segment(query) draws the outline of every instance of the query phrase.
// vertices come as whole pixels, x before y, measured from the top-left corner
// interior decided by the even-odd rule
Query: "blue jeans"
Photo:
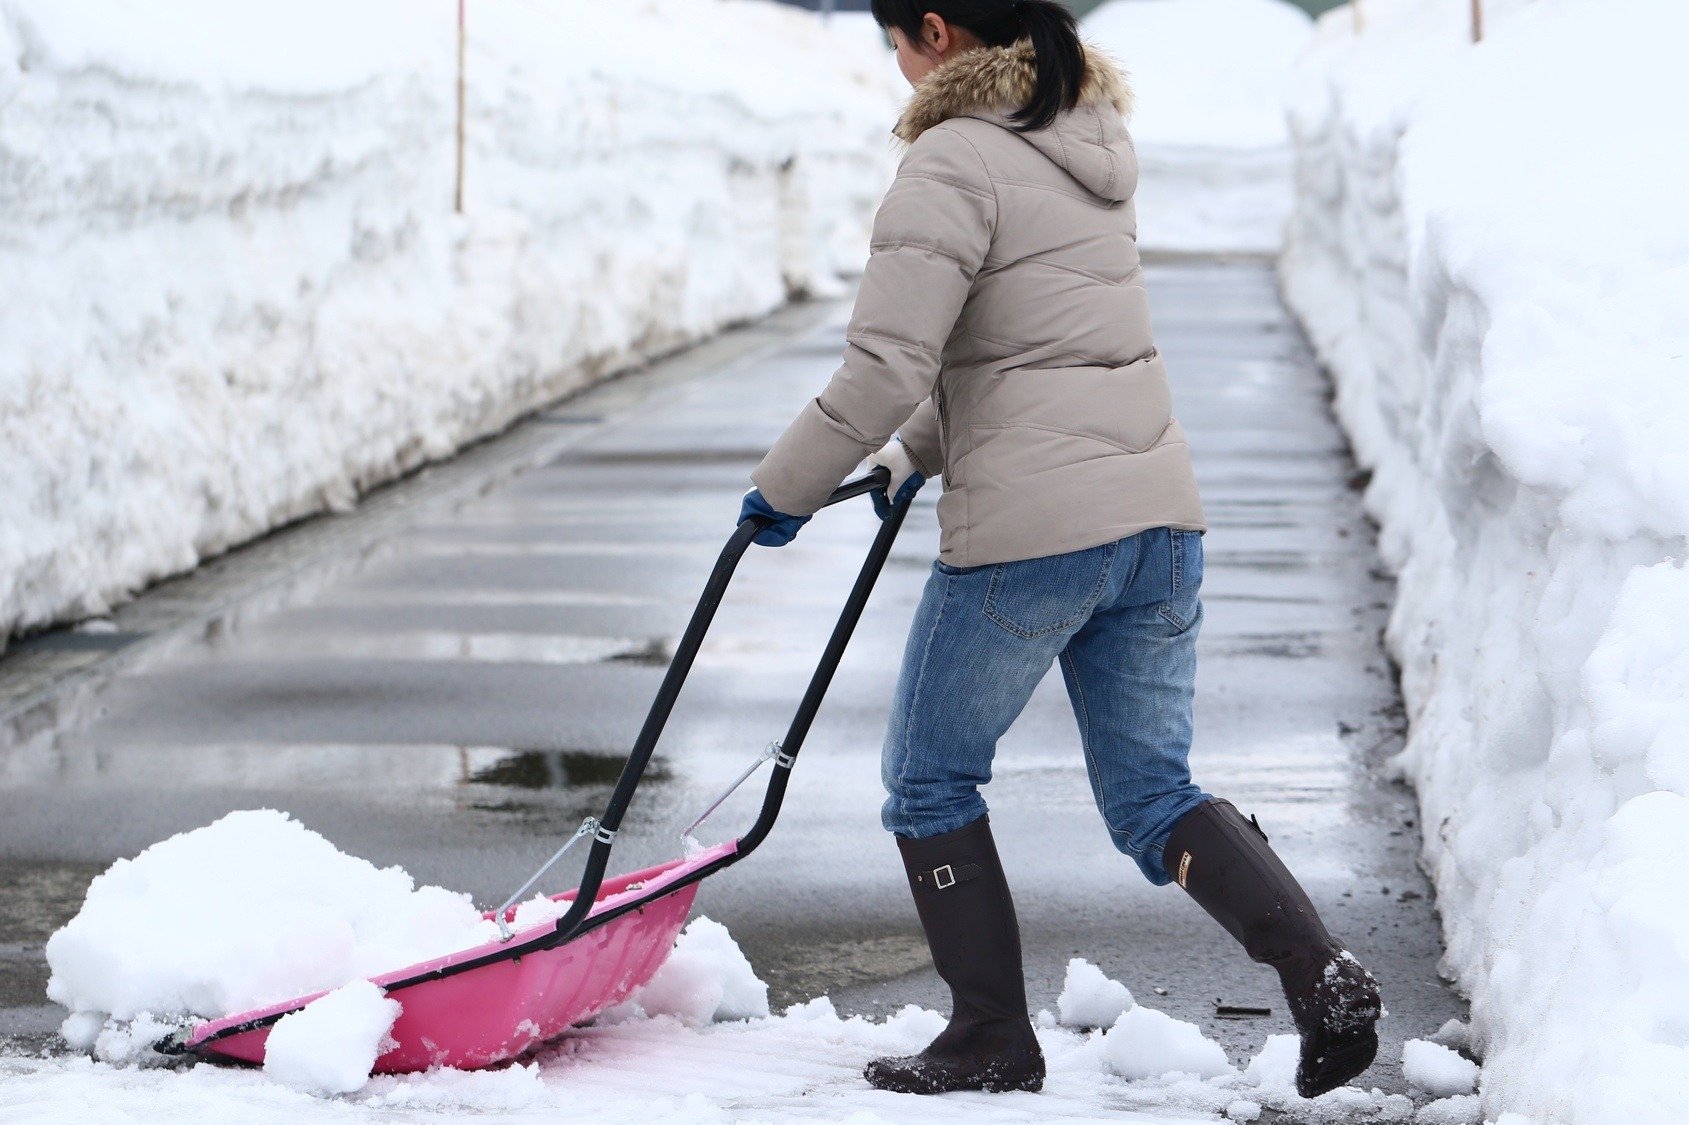
[[[1133,858],[1152,884],[1171,881],[1161,862],[1167,835],[1182,816],[1210,797],[1190,779],[1188,756],[1191,741],[1196,639],[1201,621],[1202,540],[1199,533],[1157,528],[1099,547],[1038,559],[963,568],[935,562],[911,627],[883,752],[882,775],[888,794],[882,817],[886,829],[906,838],[926,838],[964,827],[988,811],[978,788],[989,781],[996,744],[1020,713],[1053,661],[1059,658],[1075,715],[1095,799],[1116,848]]]

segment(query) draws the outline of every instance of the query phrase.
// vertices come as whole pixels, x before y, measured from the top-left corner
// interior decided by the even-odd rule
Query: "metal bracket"
[[[606,844],[612,843],[616,835],[614,831],[604,830],[596,817],[587,817],[572,837],[514,893],[493,913],[500,933],[500,942],[508,942],[514,935],[507,922],[506,917],[509,910],[578,842],[589,835]]]
[[[689,840],[694,831],[711,815],[746,781],[767,761],[774,760],[780,768],[790,769],[795,762],[795,755],[786,754],[778,741],[769,743],[758,756],[681,834],[682,841]]]

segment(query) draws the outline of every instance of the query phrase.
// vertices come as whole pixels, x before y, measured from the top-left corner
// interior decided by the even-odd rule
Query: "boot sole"
[[[1334,1036],[1327,1045],[1320,1062],[1312,1074],[1305,1076],[1299,1067],[1296,1082],[1298,1093],[1302,1098],[1313,1098],[1343,1086],[1366,1070],[1375,1060],[1378,1048],[1378,1039],[1375,1031],[1369,1027],[1364,1031],[1341,1036]]]
[[[871,1063],[864,1071],[864,1077],[873,1088],[899,1093],[923,1096],[930,1096],[953,1092],[980,1091],[991,1093],[1024,1092],[1040,1092],[1044,1081],[1043,1074],[1011,1079],[962,1080],[953,1082],[942,1081],[936,1076],[880,1068]]]

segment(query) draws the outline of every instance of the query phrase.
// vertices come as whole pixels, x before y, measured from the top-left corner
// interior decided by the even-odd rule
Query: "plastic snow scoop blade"
[[[734,530],[716,563],[601,818],[589,818],[575,839],[592,839],[578,889],[552,898],[570,904],[562,917],[486,945],[370,978],[403,1006],[391,1034],[397,1045],[377,1058],[375,1072],[406,1072],[438,1066],[472,1069],[507,1061],[619,1002],[652,977],[668,956],[703,878],[751,854],[773,829],[799,752],[909,508],[907,496],[883,520],[783,740],[764,757],[774,762],[758,819],[741,837],[687,858],[606,880],[607,863],[621,822],[740,559],[772,520],[752,514]],[[316,993],[266,1008],[201,1023],[156,1045],[158,1050],[261,1063],[269,1031],[279,1019],[327,993]],[[835,489],[823,507],[886,489],[890,473],[880,467]],[[532,877],[537,879],[568,850],[566,846]]]
[[[736,858],[737,840],[710,848],[697,855],[604,881],[582,929],[568,941],[555,944],[555,921],[518,931],[512,942],[494,942],[370,978],[403,1006],[391,1033],[395,1045],[377,1058],[375,1073],[411,1072],[441,1066],[472,1070],[508,1061],[618,1003],[649,981],[667,958],[686,919],[702,876]],[[180,1047],[201,1055],[262,1064],[269,1033],[277,1021],[325,994],[321,992],[197,1025]],[[551,897],[556,903],[574,900],[575,890]]]

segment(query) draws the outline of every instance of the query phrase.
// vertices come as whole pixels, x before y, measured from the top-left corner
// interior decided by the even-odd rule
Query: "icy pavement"
[[[0,751],[0,880],[18,906],[0,921],[0,1028],[20,1054],[48,1048],[61,1012],[45,1005],[41,945],[106,863],[237,808],[282,807],[348,852],[496,903],[602,802],[761,451],[832,369],[846,308],[833,304],[758,330],[769,347],[711,367],[672,368],[615,382],[552,411],[538,424],[558,435],[539,468],[405,508],[406,484],[387,494],[381,533],[250,607],[152,652],[43,727],[14,727]],[[1364,767],[1400,745],[1399,705],[1378,638],[1388,599],[1317,369],[1276,299],[1266,263],[1166,263],[1151,270],[1152,303],[1211,514],[1195,766],[1200,782],[1257,814],[1334,928],[1382,980],[1392,1015],[1368,1086],[1405,1094],[1400,1048],[1462,1013],[1434,973],[1439,948],[1409,794],[1381,783]],[[727,924],[770,989],[775,1010],[828,993],[839,1013],[884,1018],[911,1003],[943,1009],[891,844],[878,827],[877,749],[905,627],[937,541],[930,493],[921,499],[801,758],[782,820],[761,853],[704,884],[699,909]],[[1109,845],[1088,793],[1066,697],[1052,680],[1004,743],[989,801],[1022,917],[1033,1009],[1054,1009],[1069,959],[1082,956],[1127,985],[1142,1003],[1198,1025],[1240,1067],[1291,1026],[1272,979],[1175,890],[1150,888]],[[674,856],[677,832],[767,741],[780,735],[875,521],[862,502],[818,517],[789,549],[753,552],[731,592],[616,848],[620,869]],[[807,1038],[779,1025],[685,1032],[656,1028],[591,1031],[528,1071],[391,1084],[381,1119],[448,1115],[466,1099],[513,1120],[577,1109],[613,1118],[905,1115],[854,1084],[869,1047],[843,1030]],[[243,1104],[250,1120],[297,1115],[301,1102],[252,1075],[201,1068],[176,1088],[170,1075],[128,1071],[75,1087],[104,1116],[124,1107]],[[922,1114],[1210,1117],[1226,1109],[1094,1072],[1034,1099],[947,1099]],[[12,1088],[59,1089],[88,1064],[60,1057],[5,1060]],[[752,800],[733,800],[705,828],[712,841],[748,823]],[[377,1108],[325,1102],[323,1117],[370,1117]],[[1272,1009],[1269,1018],[1221,1018],[1217,1005]],[[638,1061],[645,1035],[661,1040],[660,1066]],[[1353,1117],[1377,1119],[1387,1103],[1369,1097]],[[612,1094],[632,1088],[650,1097],[611,1108]]]

